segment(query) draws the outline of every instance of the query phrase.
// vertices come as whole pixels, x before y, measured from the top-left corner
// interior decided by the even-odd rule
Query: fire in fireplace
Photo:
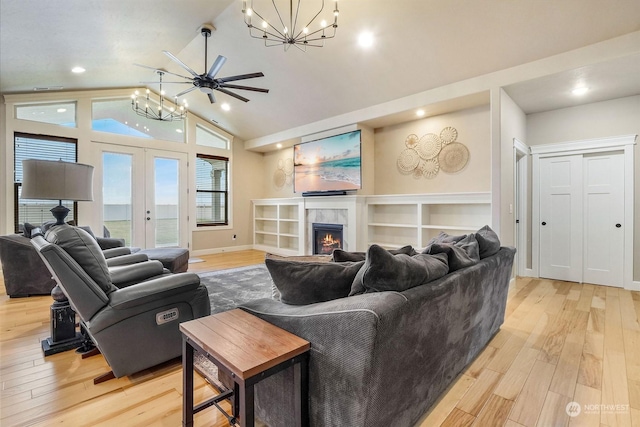
[[[314,243],[313,248],[313,254],[331,254],[334,249],[342,249],[343,241],[343,225],[337,224],[329,224],[313,223],[312,226]]]

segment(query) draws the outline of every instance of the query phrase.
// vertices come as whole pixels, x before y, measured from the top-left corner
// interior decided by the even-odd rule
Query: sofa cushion
[[[478,241],[479,249],[479,253],[480,259],[482,259],[495,254],[499,251],[501,244],[499,239],[496,233],[495,233],[487,224],[475,233],[476,240]]]
[[[353,261],[351,262],[364,261],[366,258],[366,252],[350,252],[339,249],[335,249],[332,254],[332,260],[335,262],[342,262]],[[401,248],[388,250],[391,254],[395,255],[399,254],[414,255],[417,253],[411,245],[408,245]]]
[[[357,262],[334,263],[328,262],[308,262],[292,261],[280,259],[266,258],[265,263],[275,285],[280,293],[280,301],[287,304],[296,305],[306,305],[331,300],[348,296],[354,278],[365,261]]]
[[[423,252],[427,254],[447,254],[449,267],[450,272],[473,265],[480,261],[478,243],[473,233],[466,236],[461,240],[454,244],[450,243],[435,243],[428,246]]]
[[[85,230],[64,224],[55,226],[49,228],[44,237],[48,242],[56,244],[66,251],[102,289],[106,294],[116,290],[111,281],[107,264],[101,249],[94,238],[91,237]]]
[[[395,255],[375,244],[370,246],[366,254],[366,261],[356,276],[351,287],[350,296],[365,293],[388,291],[402,291],[430,282],[446,275],[449,271],[447,258],[446,254],[417,254],[412,256],[405,254]]]

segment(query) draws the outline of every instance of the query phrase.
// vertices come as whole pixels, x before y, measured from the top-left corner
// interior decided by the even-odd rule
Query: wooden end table
[[[233,416],[225,414],[231,423],[239,419],[241,427],[254,426],[254,384],[290,366],[294,366],[295,390],[295,418],[298,426],[308,426],[308,376],[309,342],[240,309],[236,309],[181,323],[180,328],[183,335],[183,426],[193,426],[193,414],[214,405],[221,410],[217,403],[234,395]],[[194,348],[199,350],[221,370],[234,380],[234,390],[228,390],[194,407],[193,396],[193,362]]]

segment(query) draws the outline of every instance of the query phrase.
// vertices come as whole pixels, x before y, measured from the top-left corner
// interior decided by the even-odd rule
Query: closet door
[[[624,214],[624,154],[613,154],[611,155],[596,155],[584,156],[583,162],[584,180],[584,260],[583,281],[589,283],[621,287],[623,286],[623,276]]]
[[[539,168],[540,196],[540,277],[577,282],[582,282],[582,255],[583,249],[582,233],[583,229],[582,196],[582,155],[567,156],[541,159]]]

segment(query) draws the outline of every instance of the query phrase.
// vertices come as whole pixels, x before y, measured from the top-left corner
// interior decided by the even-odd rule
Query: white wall
[[[588,139],[633,134],[640,135],[640,95],[612,100],[528,115],[527,120],[527,134],[526,141],[529,146]],[[640,280],[640,148],[637,141],[635,148],[634,171],[635,176],[634,237],[634,281]]]

